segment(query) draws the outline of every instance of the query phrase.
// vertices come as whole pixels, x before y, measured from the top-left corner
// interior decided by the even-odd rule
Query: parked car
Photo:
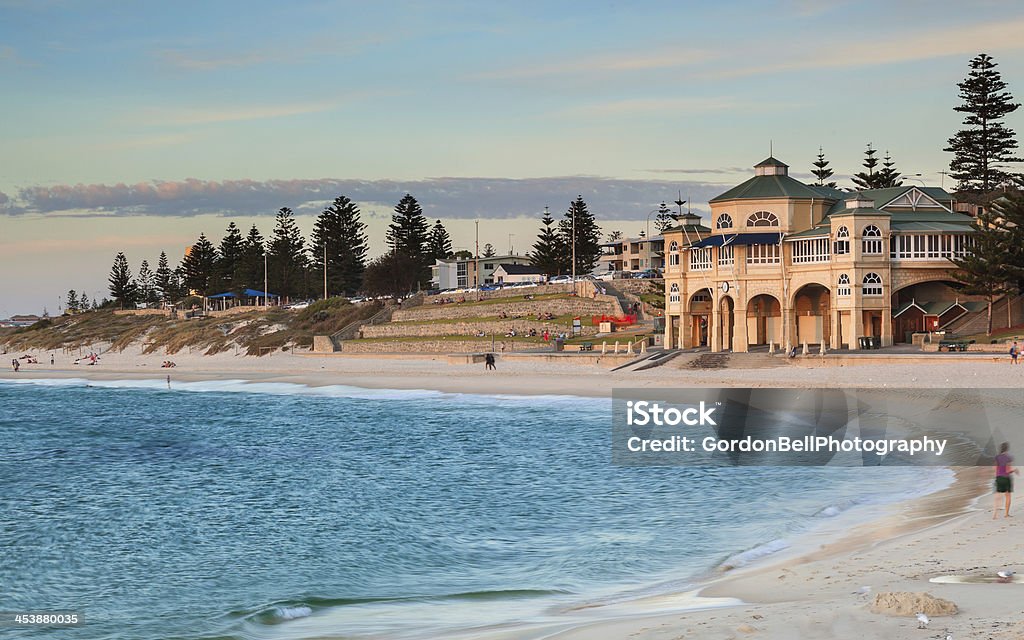
[[[653,279],[662,277],[657,271],[653,269],[633,274],[633,277],[639,279]]]
[[[560,275],[549,278],[548,283],[555,284],[570,283],[572,279],[571,275]]]
[[[610,281],[616,279],[621,279],[625,277],[624,272],[618,271],[609,271],[602,273],[598,274],[594,277],[598,280],[603,281]]]

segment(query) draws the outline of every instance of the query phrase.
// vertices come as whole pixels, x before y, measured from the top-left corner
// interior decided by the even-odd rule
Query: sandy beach
[[[958,467],[953,485],[920,499],[888,506],[880,518],[867,522],[838,520],[831,530],[792,547],[800,551],[777,554],[747,567],[718,571],[698,592],[644,599],[585,611],[566,612],[565,621],[518,629],[494,629],[464,636],[497,639],[525,638],[678,640],[688,638],[858,638],[944,638],[947,628],[954,638],[1024,639],[1024,616],[1019,605],[1024,584],[996,584],[995,572],[1024,559],[1024,544],[1019,527],[1024,517],[991,519],[991,468]],[[142,354],[130,351],[102,354],[98,366],[74,365],[60,352],[51,367],[48,353],[36,353],[41,364],[24,366],[17,375],[7,368],[0,377],[170,378],[174,381],[228,379],[320,385],[338,384],[371,388],[426,389],[461,393],[608,396],[614,388],[675,386],[945,388],[1021,387],[1024,382],[1024,369],[1001,362],[937,358],[924,364],[824,366],[818,361],[761,360],[753,367],[698,371],[673,363],[645,372],[609,372],[606,367],[537,360],[499,360],[497,372],[485,372],[482,364],[449,364],[444,356],[381,358],[276,354],[264,357]],[[886,599],[885,593],[927,594],[956,604],[957,614],[935,617],[927,630],[919,630],[912,610],[886,611],[875,608],[875,597],[898,604],[903,595]],[[935,583],[930,579],[964,575],[977,583]],[[1011,433],[1014,450],[1024,450],[1024,440]],[[173,370],[159,367],[168,357],[178,364]],[[867,596],[854,593],[866,586],[871,588]]]

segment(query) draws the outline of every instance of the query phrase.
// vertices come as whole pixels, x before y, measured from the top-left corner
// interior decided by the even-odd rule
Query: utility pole
[[[475,270],[474,281],[478,302],[480,299],[480,291],[479,248],[479,220],[476,220],[475,225],[476,230],[475,245]]]
[[[328,297],[328,291],[327,264],[327,249],[326,238],[324,239],[323,256],[324,280],[324,293],[323,298],[325,301]]]
[[[269,308],[269,292],[267,291],[268,287],[268,273],[267,269],[268,261],[268,255],[265,249],[264,256],[264,296],[265,308]]]
[[[576,284],[576,246],[575,217],[576,209],[575,204],[571,208],[572,213],[571,218],[571,232],[572,240],[571,245],[572,273],[573,293],[578,295]]]

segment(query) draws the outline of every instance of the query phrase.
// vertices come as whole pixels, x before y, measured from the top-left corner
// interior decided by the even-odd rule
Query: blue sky
[[[474,219],[481,218],[482,241],[526,249],[531,240],[533,220],[546,203],[558,214],[578,192],[585,196],[604,227],[636,234],[651,208],[680,191],[697,205],[750,175],[749,167],[768,155],[769,142],[797,176],[806,175],[821,144],[840,178],[858,170],[866,142],[891,152],[898,168],[937,185],[950,157],[940,149],[959,124],[955,83],[965,75],[969,58],[983,50],[993,55],[1018,99],[1024,97],[1024,7],[1018,2],[693,2],[581,3],[397,2],[64,2],[57,0],[0,0],[0,135],[5,156],[0,168],[0,271],[26,273],[17,284],[5,278],[0,315],[51,308],[69,287],[102,292],[113,253],[125,247],[133,267],[165,250],[174,257],[202,231],[219,238],[229,216],[246,226],[256,221],[267,234],[273,212],[286,204],[300,212],[307,231],[322,203],[341,191],[361,201],[378,251],[389,209],[407,189],[418,197],[430,215],[447,221],[459,245],[470,245]],[[1019,132],[1024,122],[1020,111],[1008,121]]]

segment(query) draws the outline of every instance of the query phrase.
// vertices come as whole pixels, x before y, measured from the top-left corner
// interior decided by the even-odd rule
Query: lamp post
[[[573,294],[577,294],[576,285],[576,248],[575,217],[576,209],[574,204],[571,208],[571,235],[572,239],[571,246],[571,259],[572,263],[571,268],[571,275],[573,290]]]
[[[922,186],[927,186],[921,177],[923,175],[920,173],[915,173],[913,174],[903,174],[902,177],[907,179],[914,180],[921,182]]]
[[[324,281],[324,292],[323,299],[327,301],[328,295],[328,288],[327,265],[327,242],[325,237],[323,248],[323,259]]]

